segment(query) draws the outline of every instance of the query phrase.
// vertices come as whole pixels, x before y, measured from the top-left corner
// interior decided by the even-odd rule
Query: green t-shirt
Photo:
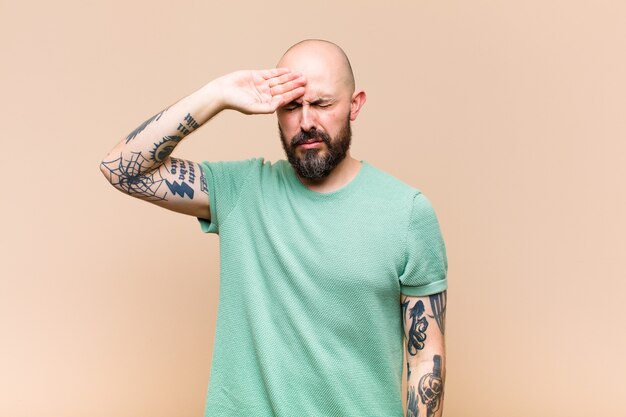
[[[284,159],[273,164],[259,158],[244,161],[201,163],[209,188],[211,220],[199,219],[202,231],[220,234],[220,279],[217,323],[205,417],[246,417],[250,416],[319,417],[402,417],[403,333],[400,294],[430,295],[447,289],[447,257],[437,218],[430,203],[421,192],[364,162],[357,176],[343,188],[331,193],[315,193],[300,182],[290,164]]]

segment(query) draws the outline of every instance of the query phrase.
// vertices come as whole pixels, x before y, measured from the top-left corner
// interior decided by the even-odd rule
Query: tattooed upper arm
[[[424,349],[426,345],[428,337],[434,338],[442,340],[445,333],[446,291],[427,296],[414,296],[402,295],[401,301],[403,326],[407,343],[407,350],[408,354],[413,356],[417,355],[419,351]]]
[[[174,211],[210,220],[209,199],[207,181],[201,166],[197,163],[187,160],[170,157],[167,147],[167,141],[176,140],[171,137],[165,137],[161,147],[157,147],[147,156],[140,152],[131,152],[130,158],[120,154],[118,158],[102,161],[101,170],[113,186],[124,193]],[[161,163],[158,168],[150,171],[145,172],[145,166],[149,166],[155,159]]]

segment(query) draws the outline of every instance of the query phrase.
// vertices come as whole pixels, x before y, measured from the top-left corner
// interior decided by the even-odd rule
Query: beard
[[[300,177],[313,180],[319,180],[327,177],[338,164],[345,159],[351,143],[351,126],[349,116],[338,134],[332,139],[327,133],[312,129],[308,131],[301,131],[288,141],[279,125],[279,132],[282,144],[288,160]],[[322,141],[326,146],[326,150],[317,148],[304,149],[300,156],[297,155],[297,149],[298,145],[311,141],[312,139]]]

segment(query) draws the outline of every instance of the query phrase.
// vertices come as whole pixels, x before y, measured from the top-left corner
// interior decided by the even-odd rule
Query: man
[[[217,325],[205,416],[369,416],[386,417],[402,415],[401,384],[404,333],[408,371],[407,416],[441,416],[445,375],[444,334],[447,280],[447,258],[437,219],[430,203],[421,192],[350,155],[351,128],[367,98],[364,91],[356,90],[349,60],[336,44],[319,40],[305,40],[289,48],[274,70],[239,71],[220,77],[142,123],[110,152],[101,165],[102,172],[118,190],[169,209],[197,217],[203,231],[220,234],[221,269]],[[258,159],[230,162],[193,162],[169,156],[182,139],[225,108],[246,114],[277,113],[280,138],[289,160],[271,163]]]

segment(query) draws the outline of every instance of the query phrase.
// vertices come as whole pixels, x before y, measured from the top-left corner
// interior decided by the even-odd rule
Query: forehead
[[[305,86],[305,92],[304,99],[307,100],[330,96],[335,97],[345,94],[347,91],[344,72],[340,62],[336,58],[322,51],[308,50],[301,50],[297,51],[290,51],[279,62],[278,66],[288,68],[295,72],[300,72],[306,77],[307,83]]]

